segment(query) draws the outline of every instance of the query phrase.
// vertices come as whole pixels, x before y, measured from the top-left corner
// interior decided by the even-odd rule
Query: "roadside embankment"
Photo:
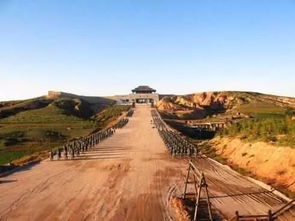
[[[295,193],[295,149],[290,147],[286,147],[276,146],[262,142],[249,143],[237,138],[226,138],[216,137],[209,142],[210,146],[214,148],[217,152],[216,153],[226,159],[228,163],[239,167],[240,168],[244,169],[265,182],[275,187],[282,187],[291,191]]]

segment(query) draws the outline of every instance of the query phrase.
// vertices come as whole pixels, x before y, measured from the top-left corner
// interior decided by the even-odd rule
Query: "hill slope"
[[[186,125],[188,119],[195,120],[194,122],[205,122],[222,121],[227,122],[227,127],[217,133],[214,139],[206,141],[201,146],[198,140],[194,140],[198,145],[201,152],[222,162],[232,166],[240,172],[246,172],[250,175],[262,180],[273,186],[287,190],[295,191],[294,179],[295,169],[295,153],[294,149],[295,145],[295,98],[284,97],[250,92],[206,92],[202,93],[192,94],[181,96],[167,96],[158,103],[157,107],[166,120],[170,118],[169,122],[180,122],[180,124]],[[291,196],[294,194],[288,192]]]
[[[53,147],[61,145],[71,139],[89,134],[98,127],[103,127],[107,120],[96,120],[102,111],[111,107],[110,120],[113,112],[120,108],[114,107],[114,101],[109,99],[98,97],[88,97],[60,92],[55,92],[54,95],[50,93],[46,96],[25,100],[0,102],[0,165],[10,162],[14,160],[33,153],[43,151]]]
[[[180,96],[167,96],[161,99],[157,106],[158,110],[162,112],[167,118],[192,119],[199,119],[218,114],[227,114],[231,115],[239,113],[242,113],[247,115],[260,112],[277,112],[284,111],[288,107],[295,108],[295,98],[284,97],[251,92],[231,92],[225,91],[223,92],[208,92],[198,93]]]

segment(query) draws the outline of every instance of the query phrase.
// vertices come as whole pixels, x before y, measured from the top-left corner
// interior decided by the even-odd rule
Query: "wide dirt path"
[[[122,129],[117,130],[114,136],[103,141],[93,151],[89,152],[79,159],[72,161],[44,161],[30,169],[18,172],[1,179],[0,188],[0,220],[117,220],[164,220],[168,218],[166,206],[169,188],[173,186],[174,180],[180,180],[181,174],[180,163],[176,160],[171,159],[157,131],[151,123],[150,107],[146,106],[139,106],[127,125]]]
[[[35,166],[12,174],[0,179],[0,220],[79,220],[114,220],[119,221],[128,220],[151,220],[156,221],[169,220],[170,218],[167,202],[172,193],[179,194],[183,184],[187,164],[187,160],[173,159],[168,153],[157,131],[153,126],[149,106],[138,106],[128,124],[122,129],[117,130],[114,136],[103,141],[92,150],[76,160],[70,161],[50,161],[46,160]],[[218,196],[212,202],[214,207],[221,211],[228,218],[234,215],[235,209],[247,214],[266,213],[270,207],[278,206],[285,202],[271,193],[265,193],[264,189],[228,168],[209,159],[196,159],[196,164],[199,169],[205,172],[209,186],[210,196]]]

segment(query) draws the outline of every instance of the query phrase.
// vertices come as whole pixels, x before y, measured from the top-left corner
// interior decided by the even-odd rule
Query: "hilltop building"
[[[156,93],[156,90],[145,85],[143,85],[135,88],[130,91],[133,92],[127,95],[118,95],[106,97],[99,97],[81,96],[69,93],[56,91],[48,91],[48,93],[47,97],[51,99],[61,98],[80,98],[90,103],[101,102],[107,103],[116,101],[118,105],[119,104],[138,104],[142,103],[149,104],[157,104],[159,100],[159,94]]]
[[[131,94],[127,95],[117,95],[112,97],[112,99],[116,100],[118,104],[124,104],[141,103],[154,104],[158,103],[159,99],[159,94],[156,93],[156,90],[146,85],[141,85],[131,90],[132,92]]]

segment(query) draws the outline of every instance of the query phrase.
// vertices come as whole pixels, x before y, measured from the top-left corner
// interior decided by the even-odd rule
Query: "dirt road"
[[[172,159],[168,153],[157,131],[151,123],[151,117],[150,108],[146,106],[140,106],[135,109],[135,113],[126,126],[116,132],[114,136],[105,140],[89,152],[76,160],[70,161],[50,161],[46,160],[35,166],[12,174],[0,179],[0,220],[119,220],[169,220],[170,218],[167,202],[170,193],[181,188],[187,164],[187,160]],[[256,192],[263,190],[257,185],[252,183],[236,173],[213,162],[206,160],[197,164],[208,172],[208,179],[212,194],[219,195],[240,193],[246,191]],[[258,200],[252,196],[218,198],[214,200],[214,206],[224,211],[229,217],[238,208],[245,207],[249,213],[262,212],[270,206],[278,205],[283,202],[272,194],[264,194],[263,200]]]
[[[157,131],[151,123],[150,107],[141,106],[136,108],[134,115],[123,129],[118,130],[114,136],[97,145],[95,149],[78,160],[70,161],[43,161],[38,165],[27,170],[18,172],[1,179],[0,188],[0,220],[118,220],[163,220],[168,217],[165,207],[168,192],[175,179],[179,180],[181,176],[180,164],[166,153],[166,149]]]

